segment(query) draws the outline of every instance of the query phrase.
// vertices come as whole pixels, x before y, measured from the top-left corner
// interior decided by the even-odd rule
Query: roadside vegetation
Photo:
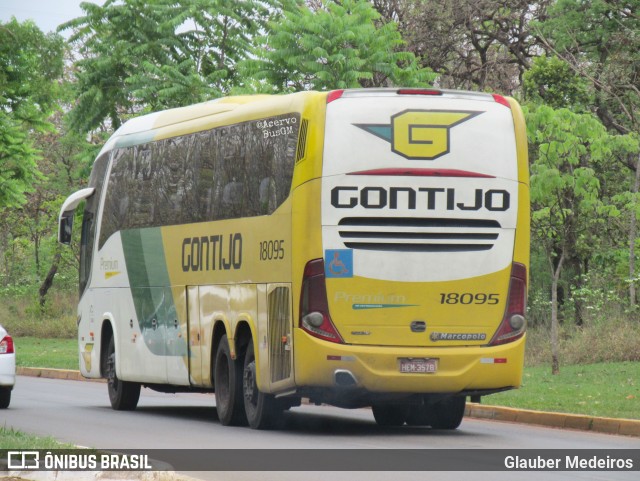
[[[66,443],[62,443],[51,437],[41,437],[25,433],[1,426],[0,427],[0,449],[72,449],[76,446]]]
[[[63,369],[78,370],[78,344],[76,339],[45,339],[34,337],[14,337],[16,345],[17,355],[17,367],[43,367],[57,369]]]
[[[523,382],[521,389],[496,394],[482,399],[484,404],[552,412],[558,412],[615,418],[640,419],[640,362],[608,362],[604,363],[577,365],[565,365],[558,375],[553,375],[547,365],[525,367]]]

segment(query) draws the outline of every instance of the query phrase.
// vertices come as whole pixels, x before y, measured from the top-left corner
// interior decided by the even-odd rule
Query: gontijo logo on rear
[[[450,149],[450,129],[482,113],[477,111],[419,110],[406,110],[392,116],[390,124],[353,124],[356,126],[386,141],[391,143],[391,151],[408,159],[419,160],[433,160],[448,153]]]

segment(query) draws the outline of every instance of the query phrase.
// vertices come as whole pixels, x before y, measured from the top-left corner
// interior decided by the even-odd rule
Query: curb
[[[478,403],[468,403],[464,415],[472,418],[485,419],[526,424],[530,424],[548,427],[596,432],[601,433],[640,437],[640,420],[620,419],[561,413],[529,410],[477,404]]]
[[[621,419],[571,414],[520,409],[472,403],[466,403],[465,416],[472,418],[536,425],[548,427],[596,432],[600,433],[640,437],[640,420]],[[17,367],[17,375],[55,379],[97,382],[107,382],[103,379],[88,379],[83,377],[79,371],[72,370],[41,368]]]
[[[16,375],[64,380],[84,381],[93,382],[106,382],[106,379],[92,379],[86,378],[81,375],[80,371],[60,369],[46,368],[16,367]]]

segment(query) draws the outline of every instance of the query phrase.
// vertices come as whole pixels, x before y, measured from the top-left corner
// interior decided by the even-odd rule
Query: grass
[[[49,296],[44,307],[40,306],[36,296],[32,294],[17,293],[0,295],[0,322],[13,337],[31,336],[46,339],[72,339],[76,337],[77,321],[76,307],[78,300],[77,291],[59,290]]]
[[[78,344],[76,339],[43,339],[32,337],[14,337],[16,348],[16,364],[21,367],[43,367],[61,369],[78,369]]]
[[[40,437],[24,433],[8,428],[0,426],[0,449],[71,449],[76,447],[73,445],[59,442],[51,437]]]
[[[636,362],[617,362],[580,365],[571,365],[561,366],[559,375],[552,375],[550,366],[544,365],[525,368],[522,389],[497,394],[484,398],[483,402],[487,404],[519,408],[617,418],[640,419],[640,364]]]

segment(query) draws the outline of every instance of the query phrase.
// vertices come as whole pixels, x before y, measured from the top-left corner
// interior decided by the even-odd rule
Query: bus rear
[[[430,90],[384,90],[332,91],[327,99],[321,190],[321,221],[322,253],[306,265],[302,285],[298,328],[296,332],[296,381],[325,402],[348,406],[364,405],[391,406],[432,403],[451,397],[478,396],[520,386],[523,364],[527,276],[529,261],[529,205],[526,137],[521,109],[513,99],[487,94]]]

